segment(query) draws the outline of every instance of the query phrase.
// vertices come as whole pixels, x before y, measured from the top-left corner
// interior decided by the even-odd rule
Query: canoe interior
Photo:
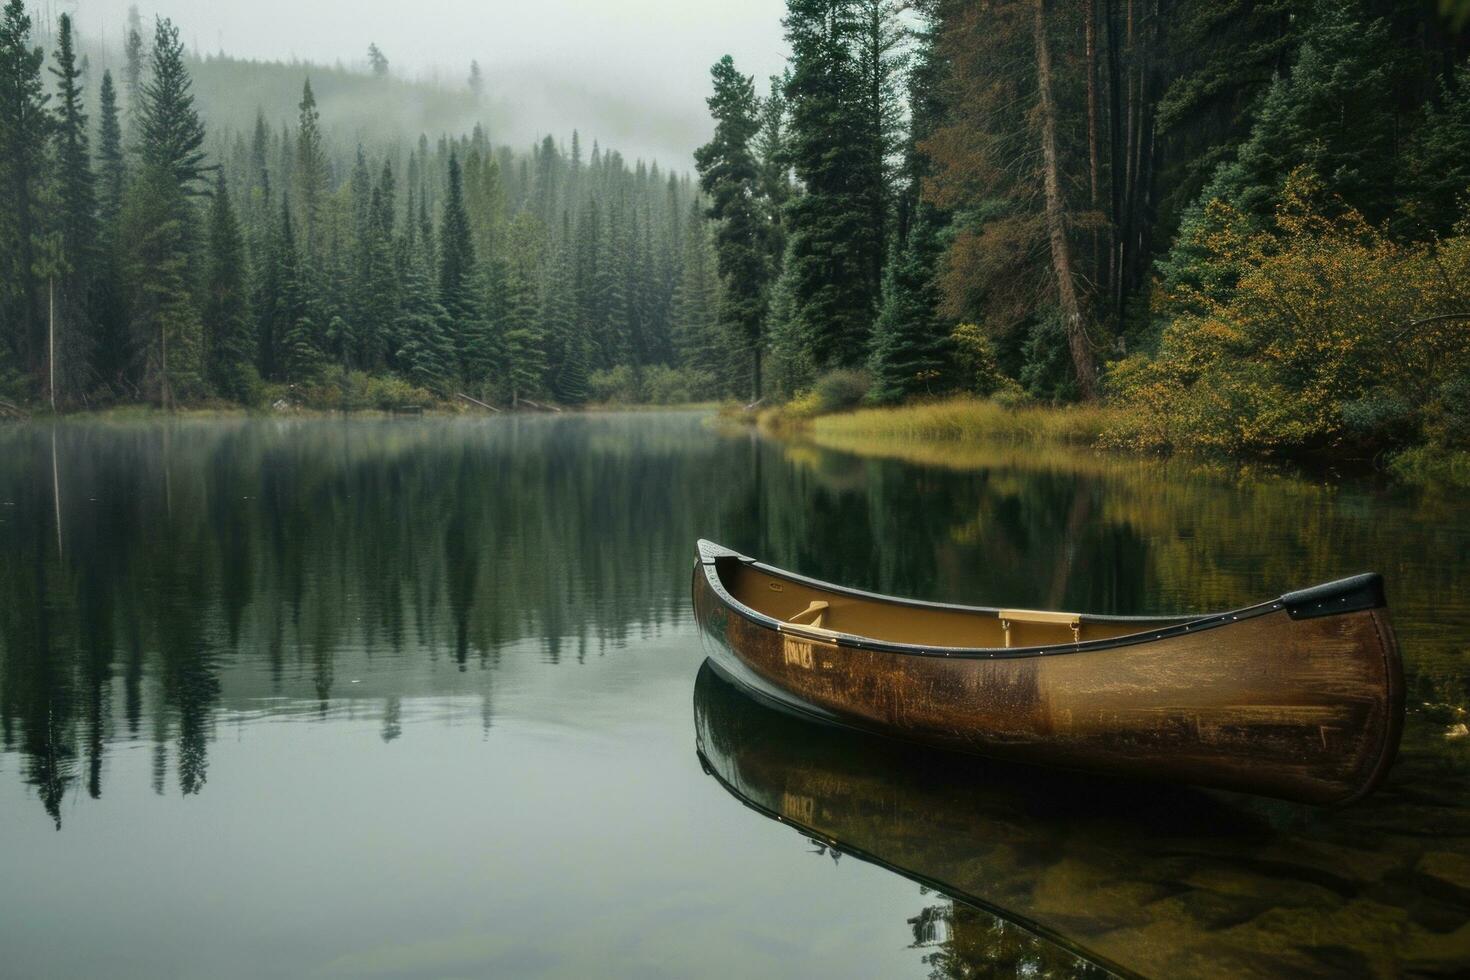
[[[854,594],[786,576],[774,569],[735,559],[716,560],[715,570],[726,590],[740,603],[777,620],[881,641],[926,646],[980,649],[1056,645],[1115,638],[1193,621],[1196,617],[1144,619],[943,606]]]

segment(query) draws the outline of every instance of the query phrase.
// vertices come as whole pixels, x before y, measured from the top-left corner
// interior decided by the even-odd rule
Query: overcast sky
[[[173,17],[186,43],[204,53],[221,50],[240,57],[361,64],[369,41],[379,44],[397,74],[420,76],[439,72],[446,81],[461,84],[471,59],[479,60],[490,81],[532,73],[552,84],[598,88],[651,114],[650,131],[665,134],[633,152],[650,151],[663,158],[686,154],[708,132],[704,102],[709,87],[708,68],[723,53],[733,54],[740,69],[762,81],[783,66],[785,49],[780,22],[785,0],[352,0],[157,0],[136,3],[148,24],[155,13]],[[80,29],[96,38],[100,26],[109,45],[120,39],[131,0],[43,0],[37,5],[73,11]],[[575,125],[595,134],[597,119],[547,119],[545,128]]]

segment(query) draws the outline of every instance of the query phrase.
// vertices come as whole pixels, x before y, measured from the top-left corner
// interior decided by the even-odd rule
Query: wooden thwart
[[[1012,609],[1000,609],[998,614],[1004,634],[1006,648],[1012,647],[1011,624],[1059,625],[1070,627],[1074,642],[1079,642],[1081,625],[1079,613]]]

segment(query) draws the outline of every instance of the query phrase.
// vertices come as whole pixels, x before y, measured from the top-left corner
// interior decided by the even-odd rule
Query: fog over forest
[[[780,71],[787,53],[780,24],[785,5],[778,0],[689,4],[668,0],[547,0],[532,5],[495,0],[424,0],[410,8],[377,0],[340,4],[261,0],[248,4],[223,4],[209,0],[54,0],[31,6],[40,28],[62,13],[73,15],[84,47],[105,47],[117,61],[132,5],[150,27],[154,15],[172,17],[192,54],[289,63],[298,61],[365,72],[367,45],[375,42],[387,56],[393,77],[406,82],[422,81],[457,95],[465,91],[470,62],[478,60],[486,78],[484,106],[462,118],[424,120],[427,131],[463,132],[489,117],[495,142],[526,146],[549,132],[563,136],[575,129],[634,158],[656,160],[665,167],[686,168],[691,148],[706,140],[712,127],[705,105],[710,61],[728,51],[760,79]],[[299,77],[289,98],[263,93],[249,100],[252,123],[254,102],[293,108],[300,95]],[[324,116],[337,120],[359,114],[319,93]],[[199,93],[208,117],[220,119],[206,92]]]

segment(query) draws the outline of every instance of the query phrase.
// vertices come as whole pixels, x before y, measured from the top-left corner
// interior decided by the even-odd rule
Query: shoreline
[[[721,407],[719,402],[692,402],[665,405],[603,403],[553,409],[525,410],[501,409],[497,412],[449,403],[439,403],[410,409],[293,407],[284,409],[235,405],[198,405],[165,409],[154,405],[132,404],[51,412],[43,409],[20,417],[13,414],[0,416],[0,425],[79,421],[205,421],[321,419],[342,418],[386,419],[441,418],[513,418],[673,412],[715,412]]]
[[[1375,459],[1334,459],[1326,456],[1264,457],[1245,454],[1201,454],[1184,451],[1156,452],[1132,449],[1109,438],[1109,428],[1124,419],[1123,409],[1106,405],[1008,406],[993,400],[964,396],[933,401],[794,416],[779,406],[748,414],[721,413],[721,421],[755,427],[766,436],[789,442],[804,441],[823,448],[925,464],[954,465],[955,457],[973,459],[973,453],[1034,451],[1084,453],[1113,460],[1251,470],[1290,471],[1323,479],[1369,478],[1405,485],[1470,487],[1470,452],[1435,453],[1424,447],[1409,446]]]

